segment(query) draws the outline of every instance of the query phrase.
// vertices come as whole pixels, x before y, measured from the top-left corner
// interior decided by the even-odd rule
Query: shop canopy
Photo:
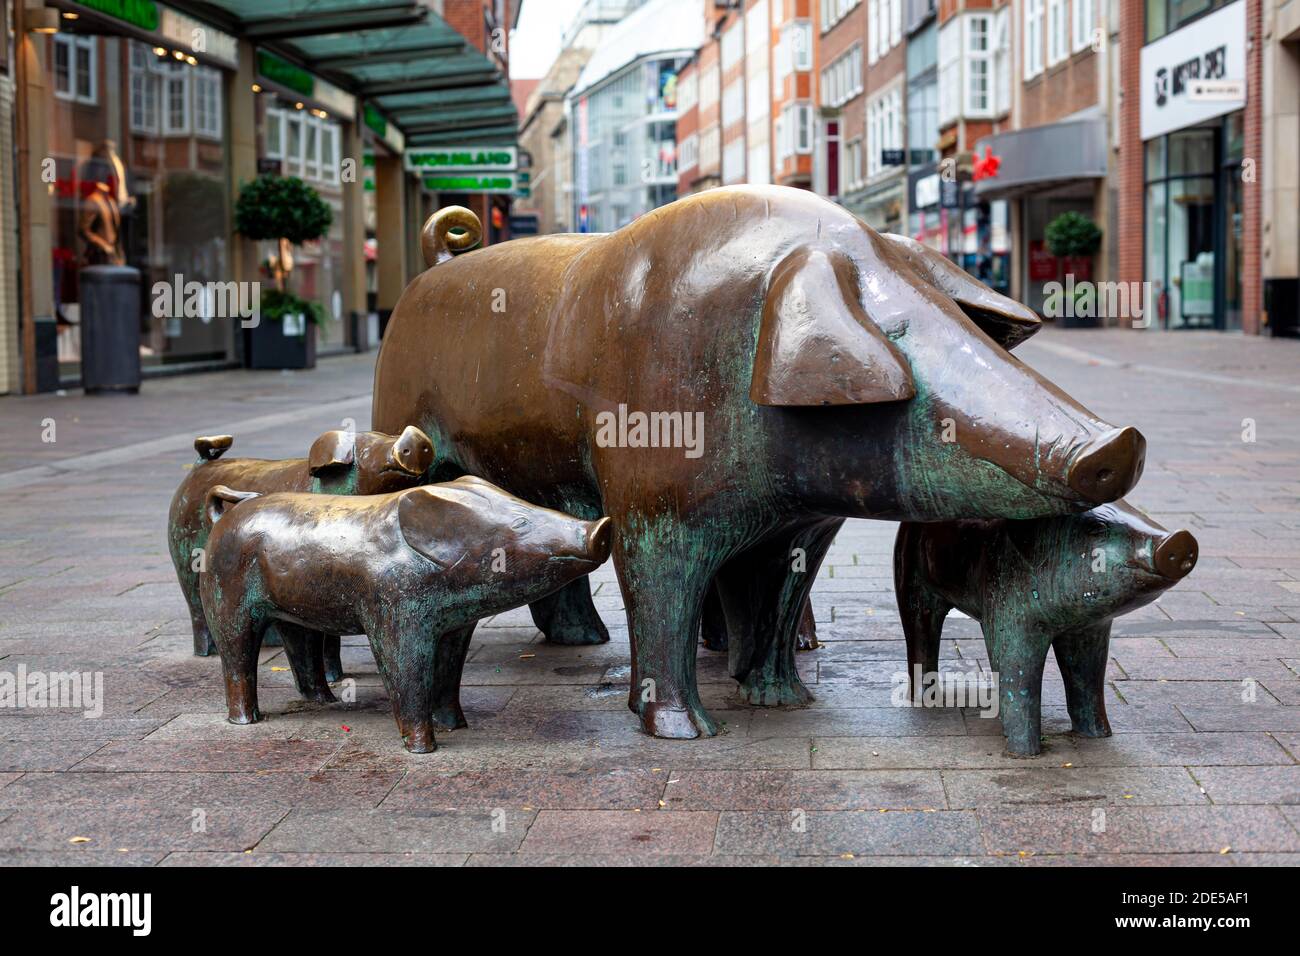
[[[509,83],[498,63],[470,44],[435,11],[415,0],[185,0],[173,4],[212,22],[358,96],[401,130],[408,146],[466,143],[491,145],[515,142],[518,115],[510,97]]]

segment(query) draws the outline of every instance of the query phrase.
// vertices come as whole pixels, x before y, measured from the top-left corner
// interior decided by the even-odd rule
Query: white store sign
[[[1242,109],[1245,105],[1247,61],[1246,24],[1246,0],[1239,1],[1198,20],[1142,48],[1140,64],[1141,83],[1140,120],[1143,141]],[[1239,92],[1239,97],[1227,98],[1224,93]]]

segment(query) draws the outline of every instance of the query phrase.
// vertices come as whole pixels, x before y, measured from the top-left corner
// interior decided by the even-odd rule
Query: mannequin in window
[[[122,220],[134,210],[134,198],[127,193],[124,167],[111,140],[104,140],[82,167],[79,177],[82,184],[82,204],[77,234],[85,242],[84,265],[125,265],[125,257],[122,239]]]

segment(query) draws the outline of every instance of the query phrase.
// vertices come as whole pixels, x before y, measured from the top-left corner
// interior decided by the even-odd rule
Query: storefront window
[[[1146,143],[1146,273],[1158,309],[1156,320],[1163,328],[1238,328],[1241,320],[1241,223],[1240,147],[1241,113],[1200,126],[1175,132]]]
[[[1146,0],[1146,40],[1150,43],[1208,13],[1238,0]]]
[[[224,283],[229,281],[227,171],[223,78],[219,70],[180,59],[132,38],[90,32],[72,33],[66,20],[64,32],[47,38],[48,141],[55,172],[52,193],[51,249],[61,374],[75,379],[81,359],[82,302],[81,269],[91,265],[128,265],[141,271],[141,352],[143,365],[231,361],[234,357],[233,321],[215,316],[213,300],[204,296],[197,316],[154,314],[152,290],[157,283]]]
[[[261,157],[278,163],[282,174],[301,178],[316,190],[334,213],[328,234],[319,241],[308,243],[296,250],[290,281],[293,293],[323,305],[327,322],[317,330],[319,349],[324,351],[345,349],[352,346],[350,328],[342,306],[344,277],[343,198],[339,166],[342,137],[341,125],[323,111],[280,99],[270,92],[259,97],[262,130]],[[261,250],[263,262],[275,253],[274,243],[266,242]]]

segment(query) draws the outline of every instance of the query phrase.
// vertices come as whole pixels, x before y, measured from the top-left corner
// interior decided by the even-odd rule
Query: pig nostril
[[[1110,481],[1114,474],[1112,470],[1108,468],[1103,468],[1098,473],[1097,478],[1099,483],[1104,484]]]

